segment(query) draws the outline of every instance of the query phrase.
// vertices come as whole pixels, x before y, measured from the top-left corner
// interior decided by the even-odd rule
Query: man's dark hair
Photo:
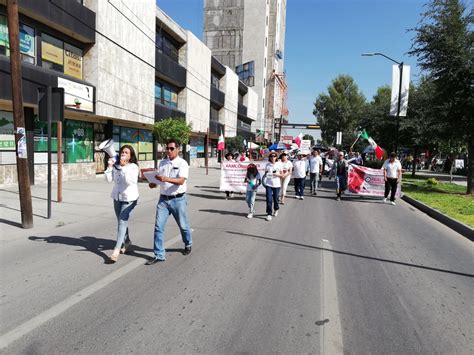
[[[172,143],[174,143],[176,148],[179,149],[180,147],[180,146],[179,142],[175,139],[169,139],[166,143],[167,146]]]
[[[396,154],[397,153],[394,152],[390,153],[390,158],[396,158]]]

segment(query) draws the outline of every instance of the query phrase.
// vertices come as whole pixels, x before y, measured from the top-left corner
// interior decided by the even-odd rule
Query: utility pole
[[[23,108],[22,83],[21,64],[19,46],[19,27],[18,4],[17,0],[7,0],[7,11],[9,38],[12,97],[13,106],[14,126],[16,134],[16,158],[20,203],[22,226],[24,229],[33,227],[33,214],[27,155],[25,122]]]

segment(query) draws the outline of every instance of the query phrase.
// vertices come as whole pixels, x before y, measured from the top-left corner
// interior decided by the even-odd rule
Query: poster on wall
[[[28,26],[24,25],[20,23],[19,28],[20,34],[19,32],[20,38],[20,52],[29,56],[34,57],[35,55],[35,30],[32,28]]]
[[[91,112],[95,111],[94,110],[93,100],[94,94],[94,87],[86,85],[62,78],[58,76],[58,87],[64,88],[64,103],[66,108]]]
[[[48,141],[47,122],[39,120],[39,118],[36,114],[34,121],[34,152],[48,152]],[[51,140],[52,152],[57,151],[57,124],[53,122],[52,127],[51,136]]]
[[[66,157],[66,163],[92,162],[93,160],[94,147],[93,136],[93,123],[70,120],[66,120],[64,130]]]
[[[140,155],[140,160],[153,160],[153,135],[152,131],[146,130],[139,130],[139,144],[138,142],[139,147],[138,147]]]
[[[15,150],[15,142],[13,116],[12,112],[4,111],[0,111],[0,150]]]
[[[135,151],[136,155],[138,152],[139,130],[135,128],[121,127],[120,140],[120,146],[122,146],[126,144],[131,145]]]

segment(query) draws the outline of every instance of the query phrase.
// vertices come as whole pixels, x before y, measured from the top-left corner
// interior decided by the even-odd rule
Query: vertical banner
[[[341,145],[342,143],[342,132],[337,132],[336,139],[336,145]]]
[[[393,65],[392,70],[392,88],[391,95],[390,116],[397,116],[399,95],[400,75],[400,69],[399,65]],[[403,65],[402,72],[401,96],[400,107],[400,111],[399,116],[406,116],[407,112],[408,102],[409,84],[410,78],[410,65]]]

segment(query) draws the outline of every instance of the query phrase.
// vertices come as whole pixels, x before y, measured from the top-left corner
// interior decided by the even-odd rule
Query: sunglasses
[[[168,151],[174,151],[175,149],[175,147],[166,147],[165,149]]]
[[[276,158],[278,156],[272,155],[271,154],[270,158]]]

